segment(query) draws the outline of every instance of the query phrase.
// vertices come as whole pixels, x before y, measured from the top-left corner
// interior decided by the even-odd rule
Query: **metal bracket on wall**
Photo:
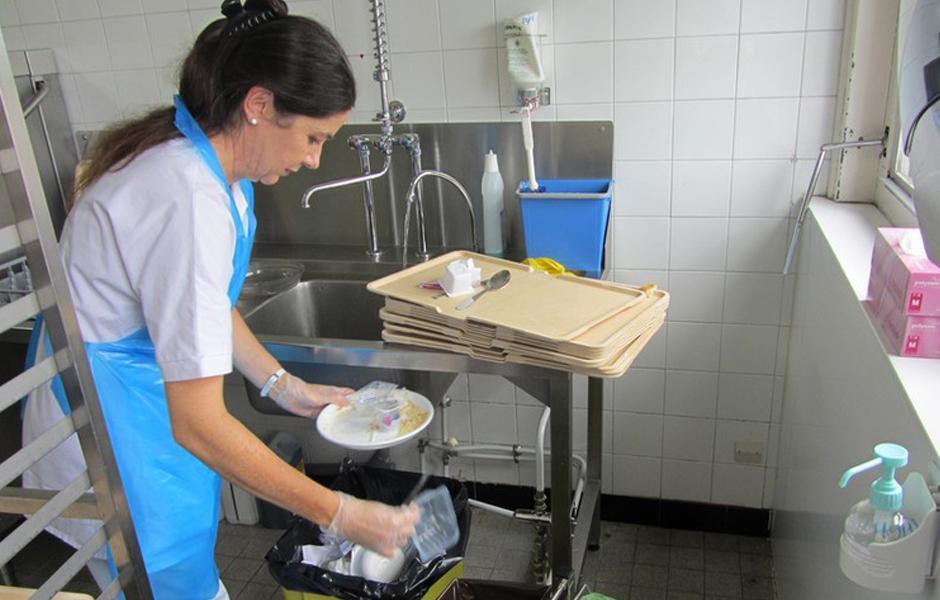
[[[802,200],[796,222],[790,241],[783,271],[784,276],[788,274],[797,249],[801,231],[808,209],[809,202],[813,195],[826,155],[831,151],[875,146],[882,147],[886,145],[886,137],[878,140],[863,140],[825,144],[820,147],[820,151],[806,191]]]

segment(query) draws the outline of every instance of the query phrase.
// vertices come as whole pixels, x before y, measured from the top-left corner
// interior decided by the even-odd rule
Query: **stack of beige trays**
[[[379,312],[384,324],[382,340],[462,353],[483,360],[520,363],[601,377],[620,377],[663,323],[669,300],[669,294],[652,286],[642,289],[615,283],[567,275],[553,276],[519,263],[459,250],[369,283],[368,290],[386,297],[385,307]],[[455,308],[469,296],[450,298],[426,285],[439,281],[450,262],[471,257],[485,280],[503,268],[511,271],[511,279],[505,287],[488,291],[463,311]]]

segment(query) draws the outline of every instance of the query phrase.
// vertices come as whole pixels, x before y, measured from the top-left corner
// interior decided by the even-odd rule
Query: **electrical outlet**
[[[734,459],[736,463],[753,464],[763,464],[764,449],[765,443],[758,441],[753,441],[737,440],[734,444]]]

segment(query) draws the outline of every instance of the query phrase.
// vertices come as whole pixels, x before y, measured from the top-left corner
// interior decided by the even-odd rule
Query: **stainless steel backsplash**
[[[378,125],[347,125],[324,149],[320,167],[317,171],[303,170],[271,186],[256,185],[257,243],[367,247],[361,184],[318,193],[307,210],[301,207],[300,198],[306,188],[316,183],[361,174],[357,155],[345,142],[351,134],[378,132]],[[456,177],[471,194],[482,242],[481,180],[485,153],[491,149],[498,154],[500,170],[505,184],[505,228],[510,257],[521,252],[523,235],[515,189],[525,176],[525,159],[520,126],[517,122],[494,123],[460,123],[397,125],[396,132],[416,132],[421,138],[423,167],[442,170]],[[613,147],[613,124],[608,121],[580,121],[576,122],[538,122],[533,124],[536,172],[538,178],[611,178]],[[437,179],[423,181],[429,246],[433,248],[470,247],[469,216],[463,200],[453,188]],[[396,148],[390,174],[374,183],[378,242],[382,247],[401,246],[404,209],[404,197],[411,179],[411,162],[403,149]],[[381,167],[382,155],[373,151],[373,170]],[[416,246],[412,232],[408,244],[410,250]]]

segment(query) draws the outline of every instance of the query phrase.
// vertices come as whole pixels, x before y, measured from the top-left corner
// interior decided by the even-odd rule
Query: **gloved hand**
[[[326,404],[336,404],[342,406],[348,404],[346,396],[355,390],[348,388],[314,384],[310,384],[286,372],[269,391],[268,396],[283,409],[299,416],[310,417],[317,415]]]
[[[420,517],[420,510],[414,502],[404,506],[392,506],[378,502],[362,500],[340,492],[336,492],[340,501],[339,507],[327,531],[335,536],[347,539],[388,557],[392,557],[396,549],[402,547],[415,534],[415,525]]]

